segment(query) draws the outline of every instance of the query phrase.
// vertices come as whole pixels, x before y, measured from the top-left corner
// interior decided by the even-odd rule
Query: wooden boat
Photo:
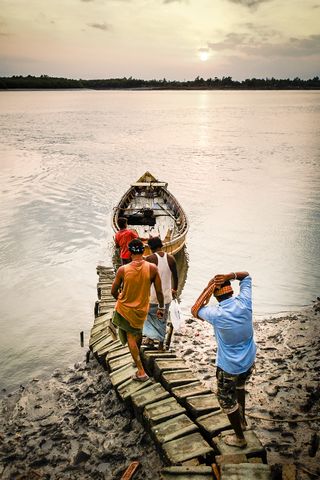
[[[167,183],[158,181],[151,173],[147,172],[129,187],[127,192],[123,195],[118,204],[114,209],[112,220],[112,226],[115,232],[119,231],[118,222],[118,218],[123,217],[127,218],[129,228],[136,230],[140,238],[145,239],[156,236],[159,236],[163,242],[164,250],[168,253],[175,255],[183,248],[188,230],[188,222],[185,214],[182,208],[174,196],[167,189]],[[151,253],[148,246],[145,250],[145,256]]]

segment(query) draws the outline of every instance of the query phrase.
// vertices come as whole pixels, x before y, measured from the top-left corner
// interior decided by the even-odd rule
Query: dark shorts
[[[217,391],[217,395],[220,406],[224,412],[228,414],[232,413],[237,410],[238,406],[237,397],[237,389],[244,389],[246,382],[250,377],[254,368],[254,364],[249,370],[245,372],[238,375],[230,374],[226,372],[219,367],[217,367],[216,374],[218,390]]]
[[[112,322],[118,329],[119,340],[121,341],[122,345],[126,345],[127,341],[127,333],[129,333],[139,338],[142,334],[142,329],[138,329],[131,326],[129,322],[120,314],[115,310],[113,314]]]

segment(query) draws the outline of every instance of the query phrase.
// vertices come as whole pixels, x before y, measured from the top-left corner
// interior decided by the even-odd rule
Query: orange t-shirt
[[[127,320],[133,328],[142,328],[145,320],[146,320],[149,308],[150,290],[151,281],[150,278],[150,263],[144,260],[140,261],[135,261],[123,266],[124,270],[123,289],[119,295],[115,308],[117,312]]]

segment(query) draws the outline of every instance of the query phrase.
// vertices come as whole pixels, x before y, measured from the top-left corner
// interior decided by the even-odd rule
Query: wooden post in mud
[[[167,334],[165,342],[165,348],[168,350],[170,347],[172,337],[173,333],[173,326],[171,322],[169,325]]]

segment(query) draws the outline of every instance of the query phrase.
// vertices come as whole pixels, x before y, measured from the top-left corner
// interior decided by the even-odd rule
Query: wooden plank
[[[186,385],[172,388],[171,391],[174,396],[180,401],[185,401],[187,397],[203,394],[210,393],[210,389],[204,386],[200,381],[196,381]]]
[[[163,182],[136,182],[131,185],[131,186],[136,187],[134,186],[141,187],[162,187],[166,188],[168,184],[169,183]]]
[[[206,414],[220,409],[220,406],[216,396],[214,393],[212,393],[201,395],[186,397],[186,407],[188,411],[193,417],[197,417],[200,415]]]
[[[140,464],[140,462],[138,461],[133,461],[122,475],[120,480],[131,480],[134,474],[138,468]]]
[[[105,302],[110,303],[114,303],[115,300],[113,296],[108,293],[106,293],[103,291],[101,291],[100,297],[101,303]]]
[[[108,353],[106,357],[107,361],[118,358],[131,352],[127,346],[122,346],[122,345]]]
[[[158,380],[163,372],[168,371],[177,370],[181,370],[183,369],[188,370],[188,366],[187,368],[185,361],[183,359],[175,358],[171,358],[167,359],[155,359],[154,363],[154,367],[153,371],[155,379]]]
[[[131,398],[132,403],[137,416],[142,412],[143,408],[147,405],[164,399],[169,397],[171,395],[163,387],[160,383],[154,383],[149,387],[132,395]]]
[[[237,465],[229,464],[225,464],[221,465],[221,480],[244,480],[242,479],[251,480],[271,480],[271,470],[269,465],[259,464],[246,463],[242,464],[235,464]]]
[[[160,423],[156,425],[151,428],[151,432],[155,439],[157,443],[161,444],[175,439],[185,435],[199,430],[197,426],[186,414],[182,414],[175,417],[164,422]]]
[[[135,373],[137,369],[130,362],[130,364],[123,367],[111,373],[110,374],[110,380],[114,387],[116,387],[120,385],[126,381],[132,378]],[[138,383],[140,382],[135,382]]]
[[[140,391],[146,388],[151,385],[152,385],[152,383],[150,379],[147,381],[142,383],[134,380],[130,378],[126,381],[118,386],[117,389],[119,396],[123,399],[121,400],[127,401],[131,399],[132,394],[133,394],[138,391]]]
[[[180,369],[178,370],[170,371],[166,371],[162,373],[161,378],[161,383],[169,390],[170,390],[174,387],[179,386],[186,384],[191,383],[197,380],[197,378],[193,373],[191,370]]]
[[[110,321],[110,319],[109,319],[95,325],[94,323],[93,327],[92,327],[90,332],[91,336],[93,336],[100,332],[107,327]]]
[[[109,361],[108,362],[109,367],[112,372],[120,368],[133,363],[133,359],[131,353],[128,353],[128,354]]]
[[[94,354],[100,350],[101,350],[109,344],[113,342],[114,341],[111,335],[109,335],[105,337],[105,338],[98,342],[93,345],[92,350]]]
[[[97,352],[98,356],[103,356],[112,351],[117,349],[121,347],[121,342],[118,340],[116,340],[108,344],[104,347],[100,349]]]
[[[191,459],[196,458],[204,458],[208,455],[213,455],[213,450],[207,442],[203,438],[200,433],[196,432],[183,437],[167,442],[162,445],[163,452],[171,464],[176,465]]]
[[[161,470],[161,480],[213,480],[214,478],[212,474],[212,470],[210,466],[199,465],[187,466],[175,466],[167,467]]]
[[[212,437],[217,435],[223,431],[232,428],[229,420],[227,415],[222,412],[222,410],[219,410],[212,413],[198,417],[195,421],[197,425],[199,425],[201,431],[205,433],[207,437]]]
[[[245,448],[241,448],[241,453],[246,455],[250,454],[256,456],[261,457],[265,456],[265,451],[260,441],[256,435],[252,430],[248,430],[243,433],[247,441],[247,445]],[[214,438],[214,442],[220,454],[223,455],[239,453],[239,448],[230,446],[224,443],[223,439],[226,435],[230,435],[230,432],[222,432],[219,436]]]
[[[110,306],[102,306],[98,304],[97,309],[97,316],[99,316],[105,314],[109,312],[113,313],[114,307],[109,305]]]
[[[112,313],[114,313],[110,310],[111,311],[107,313],[98,317],[94,320],[93,328],[111,319],[112,317]]]
[[[89,345],[90,348],[96,343],[100,341],[108,336],[108,332],[106,328],[105,328],[101,330],[94,335],[92,335],[90,336]]]
[[[113,283],[111,279],[105,279],[107,280],[99,281],[97,284],[97,288],[99,288],[103,289],[108,288],[110,289],[112,285],[112,283]]]
[[[172,396],[170,398],[162,400],[146,406],[144,410],[143,416],[145,420],[147,425],[151,427],[163,421],[167,420],[180,414],[185,413],[185,409],[180,405],[178,403]]]

